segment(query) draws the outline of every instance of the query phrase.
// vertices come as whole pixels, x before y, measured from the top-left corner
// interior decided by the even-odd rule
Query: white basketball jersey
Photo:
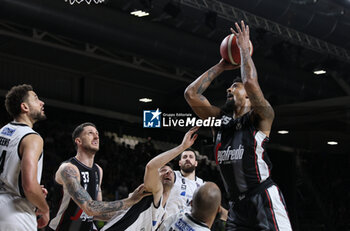
[[[122,231],[120,230],[127,231],[155,231],[161,222],[165,214],[165,209],[162,205],[163,196],[161,198],[158,206],[155,206],[153,202],[153,196],[146,196],[142,200],[131,207],[129,209],[117,212],[115,216],[109,220],[105,226],[100,231]]]
[[[178,214],[175,214],[170,217],[167,218],[161,225],[159,229],[159,231],[210,231],[210,230],[206,224],[196,220],[190,215],[187,213],[184,214],[182,213]]]
[[[28,126],[24,124],[12,122],[1,128],[0,133],[0,194],[9,194],[15,196],[24,197],[24,193],[22,188],[20,167],[21,165],[21,158],[19,154],[19,146],[23,138],[30,134],[38,134],[33,129]],[[40,185],[43,163],[43,155],[41,155],[38,164],[37,180]]]
[[[166,216],[168,217],[178,213],[185,212],[186,212],[190,213],[191,209],[190,203],[192,199],[194,193],[197,188],[204,184],[204,182],[201,178],[197,177],[193,180],[188,179],[182,175],[180,171],[174,171],[175,177],[175,182],[173,188],[172,188],[167,202],[166,211]]]

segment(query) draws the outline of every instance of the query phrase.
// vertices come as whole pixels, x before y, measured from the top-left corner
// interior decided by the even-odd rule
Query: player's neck
[[[249,112],[251,109],[250,107],[243,105],[244,106],[236,107],[235,111],[234,109],[233,118],[235,119],[241,117],[245,114]]]
[[[93,166],[94,160],[94,153],[93,155],[85,152],[81,150],[78,150],[77,154],[76,154],[75,158],[85,165],[91,168]]]
[[[170,194],[171,188],[168,190],[163,189],[163,195],[162,206],[164,207],[165,206]]]
[[[199,216],[194,212],[192,212],[191,215],[194,219],[205,224],[206,224],[210,229],[213,224],[215,219],[215,217],[208,217],[206,216],[202,218]]]
[[[195,180],[196,176],[195,173],[195,169],[193,172],[187,173],[182,170],[181,169],[181,174],[186,178],[190,180]]]
[[[35,122],[31,120],[28,116],[22,114],[20,115],[14,119],[14,122],[19,123],[25,124],[32,128],[33,128],[33,125]]]

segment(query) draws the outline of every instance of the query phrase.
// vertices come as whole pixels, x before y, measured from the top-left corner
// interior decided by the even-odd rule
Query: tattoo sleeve
[[[107,221],[111,219],[116,213],[117,212],[111,212],[109,213],[104,213],[100,215],[94,216],[94,220]]]
[[[249,48],[248,48],[241,50],[241,60],[242,58],[241,65],[241,75],[243,83],[247,81],[249,77],[250,78],[257,78],[257,72],[254,64],[252,60],[250,55]]]
[[[201,81],[199,86],[197,90],[197,94],[201,94],[208,88],[210,84],[213,80],[218,74],[218,73],[215,67],[211,67],[207,72],[207,74],[202,81]]]
[[[61,172],[61,176],[65,186],[68,192],[72,198],[81,208],[85,208],[89,210],[92,214],[96,214],[98,215],[111,212],[120,210],[125,209],[128,207],[124,202],[126,201],[124,200],[115,201],[109,202],[97,201],[93,200],[89,194],[81,185],[79,181],[79,173],[71,166],[66,166]]]

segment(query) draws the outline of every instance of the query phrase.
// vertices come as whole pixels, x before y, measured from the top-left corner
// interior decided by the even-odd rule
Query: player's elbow
[[[196,97],[196,95],[195,91],[191,85],[187,87],[184,92],[184,96],[187,101],[190,101]]]
[[[36,190],[35,189],[36,184],[35,183],[30,181],[31,180],[23,180],[22,185],[23,190],[26,195],[31,194],[29,195],[35,194]]]

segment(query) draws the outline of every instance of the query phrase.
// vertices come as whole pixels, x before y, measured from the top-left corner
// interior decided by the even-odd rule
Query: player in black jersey
[[[99,148],[99,135],[95,125],[91,123],[83,123],[74,130],[72,136],[77,152],[76,156],[71,158],[63,163],[59,168],[55,176],[55,181],[62,187],[62,197],[60,203],[60,207],[55,218],[51,220],[49,225],[51,229],[66,231],[70,230],[79,231],[89,231],[96,230],[93,224],[93,220],[107,220],[110,215],[115,213],[120,210],[128,208],[139,201],[148,194],[143,193],[144,189],[143,185],[139,186],[129,198],[117,201],[109,202],[103,202],[101,188],[103,169],[94,162],[94,157]]]
[[[227,99],[223,108],[213,106],[202,94],[209,86],[212,81],[224,71],[239,68],[222,60],[204,73],[188,86],[185,92],[185,98],[196,114],[203,119],[210,117],[221,118],[222,123],[220,128],[216,131],[215,159],[223,179],[226,191],[231,198],[229,216],[227,221],[226,230],[292,230],[282,194],[275,183],[270,178],[271,163],[266,153],[265,144],[269,139],[272,123],[274,119],[274,112],[269,102],[265,99],[257,79],[257,72],[249,51],[249,28],[241,20],[241,26],[235,23],[236,30],[231,28],[232,33],[237,37],[237,44],[240,50],[241,60],[241,81],[235,81],[227,90]]]

